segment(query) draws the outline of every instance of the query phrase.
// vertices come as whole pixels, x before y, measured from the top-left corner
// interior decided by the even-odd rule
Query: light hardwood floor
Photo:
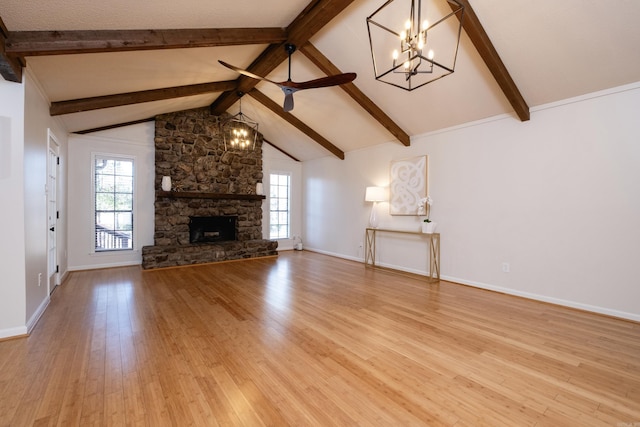
[[[0,342],[0,426],[58,425],[239,426],[386,426],[629,426],[640,425],[640,324],[531,301],[449,283],[429,284],[421,279],[365,267],[361,264],[308,252],[282,252],[279,257],[145,272],[136,267],[76,272],[53,294],[51,304],[29,338]]]

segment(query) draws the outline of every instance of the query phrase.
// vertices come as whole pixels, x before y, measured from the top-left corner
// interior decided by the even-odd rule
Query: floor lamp
[[[377,202],[381,202],[385,200],[384,193],[384,188],[380,187],[366,187],[365,200],[367,202],[373,202],[369,220],[369,228],[377,228],[379,223],[377,215]]]

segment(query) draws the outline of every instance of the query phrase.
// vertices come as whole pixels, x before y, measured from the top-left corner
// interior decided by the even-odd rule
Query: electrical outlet
[[[40,288],[42,281],[42,273],[38,273],[38,285]]]
[[[510,271],[510,264],[506,262],[504,262],[501,264],[502,268],[502,272],[505,273],[509,273]]]

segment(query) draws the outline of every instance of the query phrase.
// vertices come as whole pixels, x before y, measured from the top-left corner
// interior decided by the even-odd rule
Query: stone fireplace
[[[277,242],[262,238],[262,204],[264,197],[255,193],[256,184],[262,181],[262,139],[260,135],[254,152],[224,151],[224,145],[219,125],[224,116],[213,116],[207,107],[156,116],[155,125],[155,182],[156,188],[154,245],[142,247],[142,267],[148,269],[276,255]],[[162,176],[171,176],[172,191],[161,191]],[[224,231],[220,226],[228,226]]]

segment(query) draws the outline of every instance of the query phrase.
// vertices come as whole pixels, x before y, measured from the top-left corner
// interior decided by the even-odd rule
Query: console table
[[[417,235],[427,237],[429,249],[429,281],[431,282],[440,280],[440,233],[424,233],[417,231],[374,228],[366,228],[365,259],[365,265],[370,265],[375,267],[376,251],[376,235],[381,232],[388,233],[397,233]]]

